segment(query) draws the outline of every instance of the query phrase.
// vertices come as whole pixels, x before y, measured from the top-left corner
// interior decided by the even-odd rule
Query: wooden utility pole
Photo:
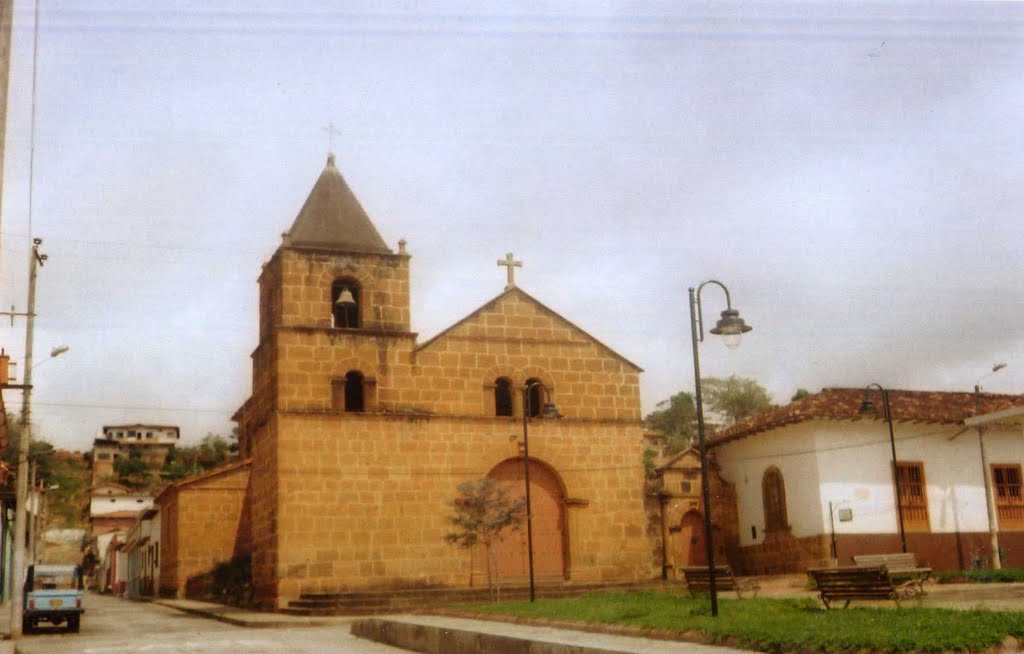
[[[29,265],[29,288],[26,330],[25,365],[22,413],[22,431],[18,449],[18,464],[16,482],[16,506],[14,530],[14,551],[11,580],[12,592],[10,633],[13,640],[22,636],[23,617],[24,589],[23,585],[27,569],[26,560],[28,482],[29,472],[29,458],[32,427],[31,416],[32,365],[34,334],[35,302],[37,271],[48,257],[38,251],[43,239],[34,238]]]

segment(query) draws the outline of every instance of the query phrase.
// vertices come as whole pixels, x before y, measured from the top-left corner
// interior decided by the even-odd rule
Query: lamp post
[[[898,527],[902,553],[907,553],[907,548],[903,513],[901,500],[902,496],[899,471],[897,463],[894,434],[893,419],[888,391],[877,383],[872,383],[865,387],[864,396],[860,410],[861,414],[873,413],[875,409],[869,395],[872,388],[877,388],[882,396],[885,416],[888,424],[890,446],[891,450],[891,461],[897,513]]]
[[[528,424],[531,411],[530,396],[533,388],[543,388],[549,401],[551,396],[551,390],[542,381],[534,380],[525,384],[523,388],[523,448],[526,514],[529,587],[530,602],[534,602],[536,597],[535,590],[535,582],[533,546],[532,513],[530,483],[530,466],[528,436]],[[552,417],[561,417],[554,403],[548,401],[539,417],[546,418]]]
[[[1000,550],[996,520],[996,512],[993,506],[992,490],[990,480],[989,467],[984,439],[984,428],[978,424],[977,429],[982,471],[982,477],[985,494],[990,542],[992,551],[991,560],[993,569],[1001,569],[1001,561]],[[1007,367],[1007,363],[997,363],[992,366],[991,371],[978,379],[974,387],[975,411],[976,416],[981,414],[981,381],[987,377]]]
[[[705,541],[709,575],[709,589],[712,617],[718,616],[717,587],[716,582],[711,514],[710,493],[702,399],[701,380],[698,343],[704,340],[701,292],[708,283],[719,286],[725,293],[727,305],[715,327],[708,331],[713,334],[723,336],[726,345],[731,349],[738,347],[743,333],[753,330],[739,316],[739,312],[731,307],[731,300],[729,292],[725,285],[716,280],[709,280],[700,284],[696,289],[689,287],[692,346],[695,382],[695,398],[697,415],[702,494],[703,500]]]

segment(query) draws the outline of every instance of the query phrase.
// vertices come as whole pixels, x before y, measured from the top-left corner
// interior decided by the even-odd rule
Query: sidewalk
[[[151,603],[176,609],[180,611],[216,620],[237,626],[252,628],[270,628],[338,625],[352,623],[353,617],[340,616],[308,617],[256,611],[213,603],[184,599],[153,599]]]

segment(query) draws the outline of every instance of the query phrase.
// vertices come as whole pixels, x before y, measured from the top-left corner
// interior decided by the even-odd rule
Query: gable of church
[[[454,383],[469,392],[462,394],[463,404],[452,409],[453,413],[501,415],[501,400],[495,397],[497,386],[507,383],[514,397],[529,381],[540,381],[553,392],[553,400],[564,415],[578,418],[639,420],[639,378],[640,368],[520,289],[514,287],[506,291],[448,329],[418,347],[415,352],[415,364],[423,376],[446,386]]]

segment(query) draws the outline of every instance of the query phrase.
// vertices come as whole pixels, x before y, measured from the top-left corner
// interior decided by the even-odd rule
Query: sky
[[[232,430],[231,417],[252,388],[250,355],[257,343],[257,278],[334,150],[341,171],[390,247],[405,237],[411,254],[412,328],[423,342],[503,291],[506,273],[496,262],[509,251],[524,262],[517,284],[640,367],[643,411],[694,383],[687,288],[720,279],[752,331],[734,351],[711,336],[700,346],[703,375],[754,377],[782,405],[800,388],[881,386],[925,390],[1024,392],[1024,286],[1020,281],[1024,247],[1024,3],[921,4],[566,2],[222,2],[100,2],[40,0],[37,50],[33,58],[35,6],[16,0],[0,242],[0,305],[25,312],[30,238],[42,238],[47,260],[38,275],[32,412],[36,435],[64,448],[85,450],[103,425],[136,422],[180,425],[185,442]],[[25,321],[0,319],[0,342],[17,362],[24,357]],[[710,327],[725,307],[724,293],[711,284],[701,293],[705,319]],[[8,410],[19,410],[20,392],[6,391]],[[58,344],[69,352],[49,359]]]

